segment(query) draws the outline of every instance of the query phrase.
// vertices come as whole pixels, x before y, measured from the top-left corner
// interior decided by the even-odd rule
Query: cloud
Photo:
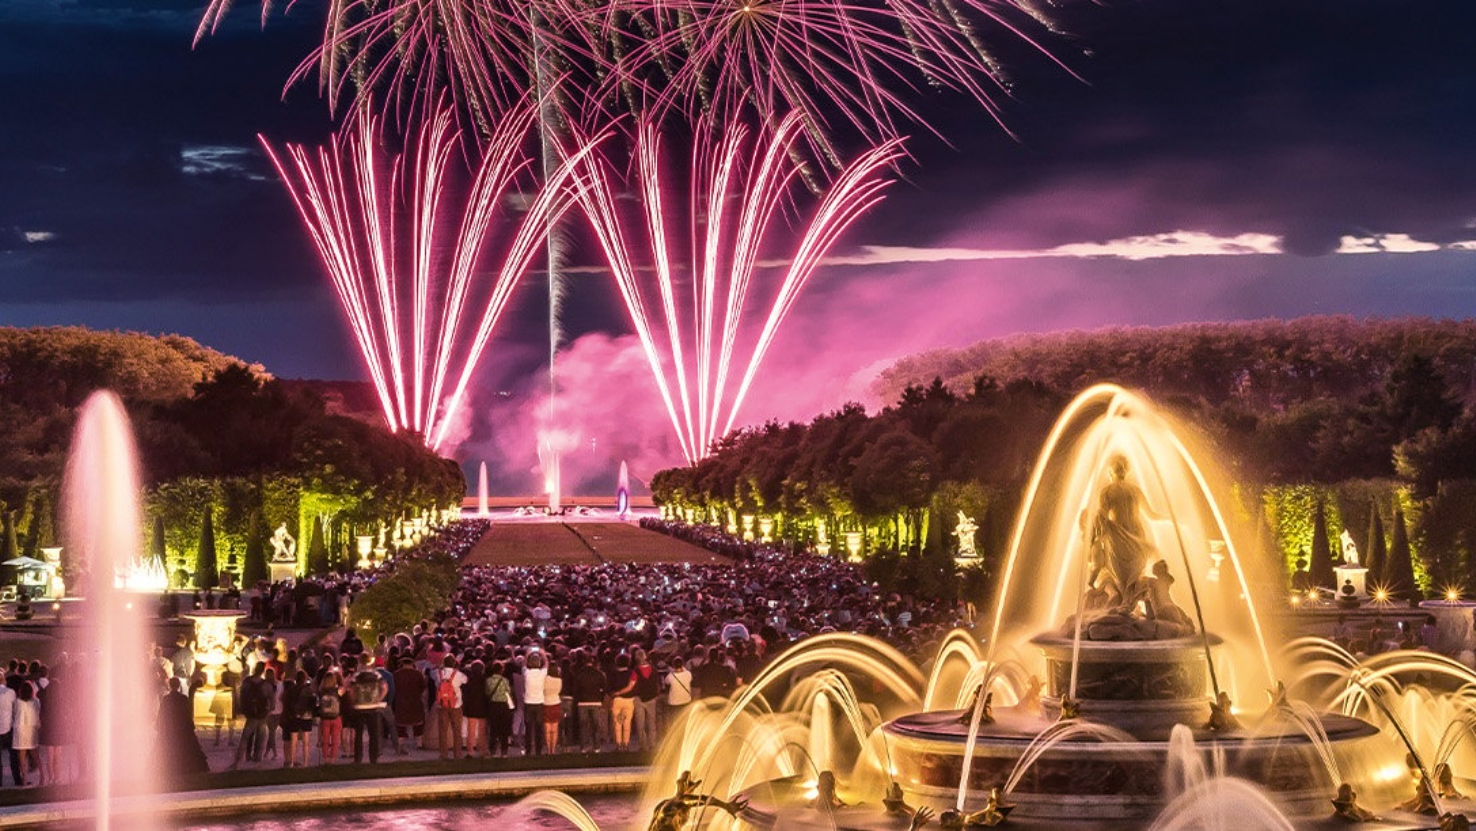
[[[1219,236],[1205,232],[1180,230],[1168,233],[1134,236],[1102,242],[1076,242],[1040,249],[1006,249],[942,248],[864,245],[861,254],[827,258],[826,265],[876,265],[906,263],[1069,258],[1107,258],[1133,261],[1177,257],[1266,255],[1283,254],[1280,237],[1258,233],[1245,233],[1230,237]]]
[[[30,244],[36,244],[54,240],[57,236],[56,232],[41,230],[29,230],[21,232],[25,241]]]
[[[187,145],[180,152],[180,170],[187,175],[201,176],[225,175],[257,181],[266,181],[267,177],[255,172],[249,162],[256,158],[255,152],[248,147],[223,145]]]
[[[1341,254],[1403,253],[1426,253],[1443,250],[1440,244],[1417,240],[1404,233],[1390,233],[1370,236],[1342,236],[1338,247],[1334,253]],[[1470,250],[1461,243],[1455,243],[1445,247],[1455,250]]]

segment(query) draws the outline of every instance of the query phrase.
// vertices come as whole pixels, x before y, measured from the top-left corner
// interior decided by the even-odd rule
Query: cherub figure
[[[1429,780],[1423,770],[1421,769],[1414,796],[1397,806],[1402,810],[1425,815],[1434,816],[1439,813],[1435,803],[1434,791]]]
[[[663,800],[654,808],[648,831],[682,831],[688,826],[692,809],[711,806],[722,809],[735,817],[747,807],[748,798],[740,796],[730,801],[721,800],[716,797],[695,793],[702,781],[692,779],[690,771],[684,771],[677,779],[676,792],[673,796]]]
[[[1350,822],[1358,823],[1374,821],[1380,819],[1370,811],[1357,804],[1357,793],[1350,784],[1345,782],[1338,787],[1336,798],[1332,800],[1336,816]]]
[[[1013,810],[1015,806],[1004,804],[1000,787],[991,788],[989,800],[984,807],[975,812],[965,812],[954,810],[944,811],[939,818],[940,825],[947,829],[973,829],[999,826],[1005,822],[1009,813]]]
[[[1218,694],[1216,701],[1210,703],[1211,713],[1210,718],[1204,728],[1216,732],[1241,729],[1241,725],[1232,712],[1232,703],[1227,692],[1221,690]]]
[[[888,814],[903,816],[914,816],[918,812],[907,804],[899,782],[894,779],[889,785],[883,797],[883,805]]]
[[[1059,720],[1068,720],[1075,719],[1080,717],[1080,703],[1068,694],[1062,696],[1060,703],[1061,708]]]
[[[993,692],[984,693],[984,684],[976,688],[968,706],[960,714],[957,721],[961,724],[967,725],[972,723],[974,711],[980,706],[980,694],[983,693],[982,711],[979,722],[980,726],[991,724],[995,721],[992,711]]]
[[[1453,783],[1453,772],[1449,763],[1441,763],[1435,768],[1434,775],[1436,780],[1438,792],[1441,798],[1458,799],[1465,799],[1464,795],[1456,789]]]
[[[838,797],[836,777],[832,771],[826,770],[819,773],[816,785],[816,795],[811,803],[811,807],[824,812],[829,812],[847,805]]]

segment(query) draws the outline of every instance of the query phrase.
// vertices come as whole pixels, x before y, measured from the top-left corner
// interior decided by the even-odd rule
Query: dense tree
[[[1402,509],[1395,505],[1388,556],[1386,583],[1391,595],[1413,601],[1418,598],[1413,568],[1409,536]]]
[[[200,540],[197,552],[197,559],[193,579],[194,587],[201,589],[211,589],[218,585],[219,581],[216,546],[213,517],[213,506],[207,504],[204,510]]]
[[[327,575],[330,571],[329,557],[324,535],[322,516],[314,516],[313,521],[307,559],[307,568],[308,574],[316,576]]]
[[[1319,500],[1315,508],[1313,516],[1313,533],[1311,546],[1309,571],[1314,585],[1321,587],[1336,587],[1337,583],[1331,551],[1325,505]]]
[[[15,511],[0,509],[0,562],[7,561],[15,558],[21,554],[16,528],[16,520]]]
[[[1368,568],[1366,579],[1367,585],[1384,585],[1387,579],[1387,563],[1388,549],[1382,520],[1376,504],[1370,512],[1370,523],[1363,558],[1364,565]]]
[[[255,510],[252,514],[246,539],[241,584],[246,587],[255,586],[258,582],[269,579],[269,573],[265,548],[266,533],[260,512]]]

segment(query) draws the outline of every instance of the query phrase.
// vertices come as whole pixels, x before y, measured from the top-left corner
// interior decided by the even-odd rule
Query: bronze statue
[[[915,811],[908,827],[908,831],[915,831],[925,826],[934,815],[933,809],[926,807],[921,807]]]
[[[1211,715],[1205,729],[1217,732],[1240,729],[1241,725],[1232,712],[1232,703],[1227,692],[1222,690],[1218,693],[1216,701],[1210,703]]]
[[[816,795],[811,803],[811,807],[827,813],[841,807],[845,807],[846,803],[839,799],[837,792],[837,783],[834,773],[829,770],[819,772],[816,785]]]
[[[906,816],[915,816],[916,812],[911,806],[907,804],[899,782],[892,780],[889,785],[883,797],[883,805],[888,814]]]
[[[1434,816],[1439,813],[1435,803],[1434,793],[1430,782],[1425,773],[1421,770],[1413,797],[1397,806],[1402,810],[1425,815]]]
[[[1439,831],[1470,831],[1471,826],[1470,821],[1464,814],[1453,812],[1447,812],[1439,817],[1439,823],[1438,827]]]
[[[1336,816],[1350,822],[1361,823],[1380,819],[1370,811],[1357,804],[1357,793],[1349,783],[1344,783],[1338,786],[1336,798],[1332,800]]]
[[[1434,775],[1436,780],[1438,792],[1441,798],[1458,799],[1465,799],[1464,795],[1455,788],[1453,781],[1453,771],[1448,763],[1441,763],[1435,768]]]
[[[987,804],[978,811],[968,812],[953,810],[944,811],[939,818],[939,824],[946,829],[972,829],[994,827],[1004,824],[1014,807],[1003,802],[1001,788],[996,787],[991,789]]]
[[[1106,554],[1107,564],[1115,577],[1121,597],[1128,602],[1137,594],[1136,585],[1141,578],[1154,547],[1143,521],[1146,510],[1146,500],[1141,490],[1128,480],[1129,466],[1125,456],[1116,453],[1109,461],[1110,482],[1101,490],[1096,518],[1092,531],[1094,544],[1102,547]]]
[[[1068,720],[1075,719],[1080,717],[1080,703],[1069,695],[1062,695],[1060,705],[1061,707],[1059,720]]]
[[[974,692],[969,704],[960,714],[957,720],[960,724],[968,725],[972,723],[974,711],[980,706],[980,694],[983,694],[982,711],[979,722],[980,726],[991,724],[995,721],[992,711],[993,692],[982,693],[985,685],[981,684]]]
[[[725,801],[712,796],[695,793],[702,781],[692,779],[690,771],[683,771],[676,781],[676,794],[656,804],[647,831],[682,831],[687,828],[693,809],[711,806],[722,809],[735,817],[747,807],[748,798],[740,796],[730,801]]]

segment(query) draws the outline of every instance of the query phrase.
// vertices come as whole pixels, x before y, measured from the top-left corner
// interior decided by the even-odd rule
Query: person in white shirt
[[[541,755],[544,751],[544,710],[546,698],[546,683],[548,676],[545,654],[536,650],[527,656],[524,672],[523,695],[525,731],[525,755]]]
[[[665,716],[666,724],[670,725],[678,719],[692,700],[692,672],[685,667],[683,658],[675,655],[671,660],[671,668],[664,680],[667,689],[666,712]]]
[[[16,692],[0,679],[0,781],[3,781],[3,768],[6,758],[10,759],[13,781],[18,786],[24,782],[23,773],[15,762],[16,756],[12,754],[13,724],[14,709],[17,698]]]

